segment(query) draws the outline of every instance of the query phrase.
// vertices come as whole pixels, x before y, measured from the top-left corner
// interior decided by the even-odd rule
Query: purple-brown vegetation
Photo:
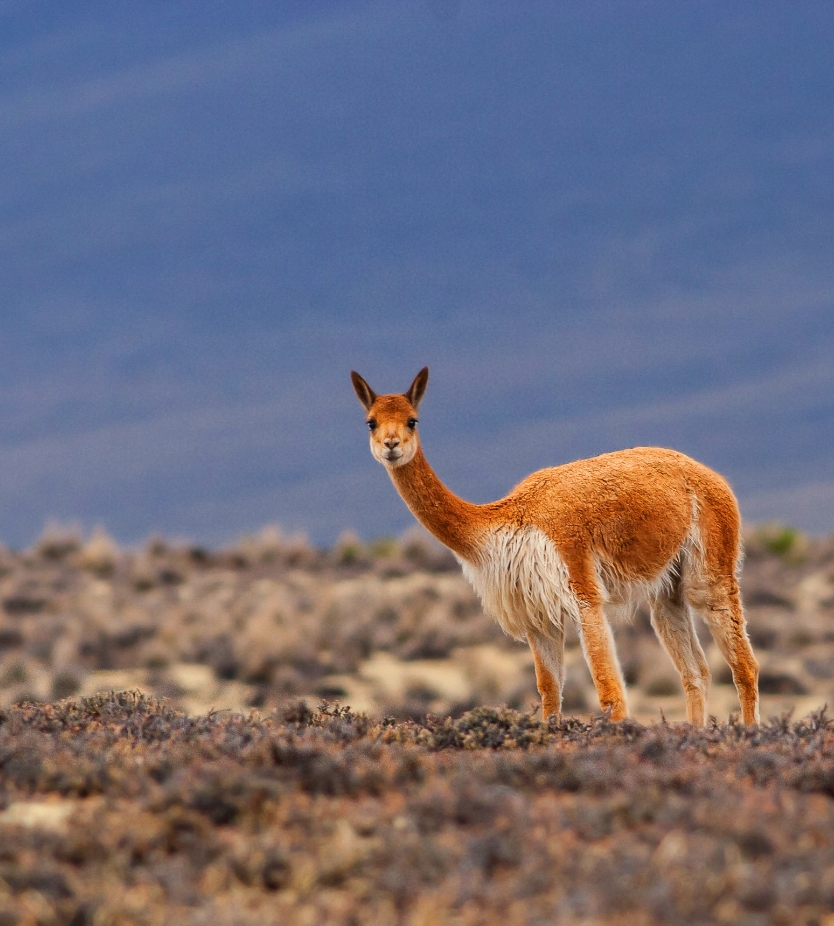
[[[834,907],[834,725],[821,712],[799,722],[773,721],[755,730],[728,723],[707,728],[594,721],[543,725],[530,713],[480,708],[455,719],[375,722],[338,707],[311,712],[304,704],[289,705],[281,716],[185,716],[146,696],[123,694],[8,708],[0,716],[0,922],[4,924],[329,924],[635,924],[765,923],[820,924]]]

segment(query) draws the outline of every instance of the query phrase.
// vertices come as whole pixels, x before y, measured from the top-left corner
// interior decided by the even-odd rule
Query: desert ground
[[[615,725],[600,715],[576,637],[570,638],[564,720],[541,724],[528,648],[505,637],[485,615],[451,557],[419,533],[365,544],[347,534],[329,551],[270,527],[223,550],[155,538],[140,549],[122,550],[100,529],[88,537],[53,526],[27,551],[0,550],[0,924],[217,924],[581,924],[834,924],[834,726],[824,710],[834,695],[834,538],[814,540],[777,524],[748,531],[742,585],[751,638],[761,665],[762,726],[751,731],[738,724],[732,679],[706,633],[703,638],[713,675],[708,728],[696,731],[684,723],[680,682],[642,612],[615,631],[635,719]]]
[[[0,549],[0,707],[117,690],[138,690],[163,699],[184,713],[271,711],[301,699],[314,708],[324,699],[374,717],[419,718],[427,715],[456,715],[479,706],[508,706],[526,712],[538,703],[529,647],[507,637],[485,614],[451,554],[420,532],[366,544],[346,534],[332,550],[321,550],[271,527],[227,549],[213,550],[154,538],[139,550],[122,550],[100,529],[85,539],[73,530],[50,527],[31,549],[20,552]],[[803,715],[834,701],[834,539],[812,539],[778,525],[750,530],[741,582],[750,635],[761,666],[762,716]],[[631,623],[614,627],[633,717],[643,723],[684,720],[684,703],[679,678],[641,610]],[[575,633],[568,633],[565,714],[586,719],[597,709],[596,696]],[[728,669],[703,625],[699,628],[713,676],[709,713],[724,721],[739,706]]]

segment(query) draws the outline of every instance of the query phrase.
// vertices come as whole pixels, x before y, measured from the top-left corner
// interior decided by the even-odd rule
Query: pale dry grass
[[[323,552],[272,527],[227,549],[214,551],[154,539],[141,550],[122,550],[100,529],[86,542],[74,532],[52,528],[29,551],[0,551],[0,705],[135,688],[168,699],[172,705],[197,715],[212,709],[275,709],[293,699],[338,701],[375,716],[417,717],[461,712],[479,705],[506,705],[527,711],[538,702],[528,647],[508,639],[484,613],[452,557],[418,534],[365,545],[346,534],[333,550]],[[834,542],[801,538],[785,551],[783,534],[750,535],[742,582],[752,640],[762,667],[763,717],[794,711],[799,715],[834,701]],[[614,629],[634,716],[644,722],[683,719],[684,702],[676,673],[641,612],[632,624]],[[568,636],[565,714],[586,717],[596,710],[596,697],[574,632]],[[706,633],[702,635],[714,677],[709,712],[724,719],[738,706],[728,669]]]

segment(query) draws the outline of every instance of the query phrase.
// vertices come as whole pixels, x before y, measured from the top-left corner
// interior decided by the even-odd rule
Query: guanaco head
[[[412,461],[419,447],[419,438],[417,432],[417,411],[427,385],[429,372],[425,366],[417,375],[406,393],[378,396],[358,373],[353,370],[351,377],[356,394],[368,413],[366,421],[370,432],[370,446],[372,455],[387,468],[402,466]]]

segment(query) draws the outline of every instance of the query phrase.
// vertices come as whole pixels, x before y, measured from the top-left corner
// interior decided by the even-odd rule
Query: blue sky
[[[716,467],[732,481],[748,520],[782,519],[821,534],[834,530],[834,15],[830,3],[608,2],[406,2],[66,4],[0,1],[0,261],[0,542],[28,545],[49,519],[104,525],[121,541],[137,542],[155,531],[220,544],[273,521],[327,544],[348,527],[367,537],[403,531],[412,519],[368,451],[362,411],[350,388],[349,369],[357,368],[377,391],[403,391],[424,363],[432,370],[420,425],[428,457],[451,488],[475,502],[498,497],[533,469],[629,445],[673,445]]]

